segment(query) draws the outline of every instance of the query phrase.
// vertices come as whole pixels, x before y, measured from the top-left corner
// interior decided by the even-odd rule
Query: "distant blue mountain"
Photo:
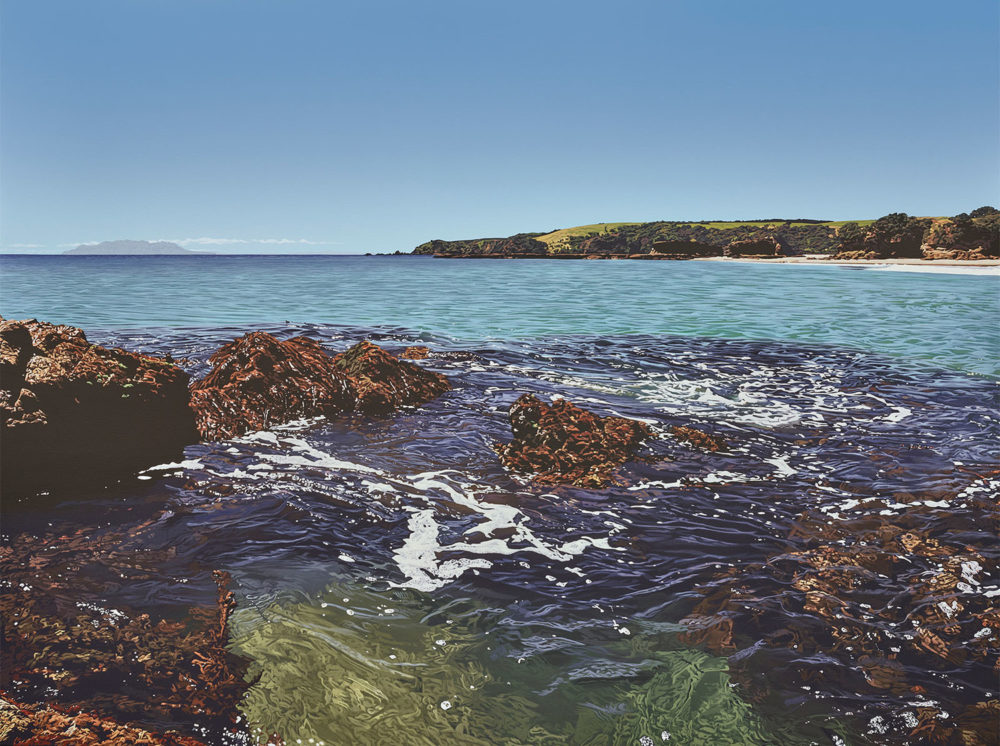
[[[65,251],[64,254],[114,255],[196,255],[206,252],[195,252],[184,248],[175,243],[163,241],[157,242],[130,240],[118,240],[114,241],[107,241],[95,244],[82,244],[76,248]]]

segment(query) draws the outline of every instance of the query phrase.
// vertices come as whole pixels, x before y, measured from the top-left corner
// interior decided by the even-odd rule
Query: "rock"
[[[426,359],[429,353],[429,348],[425,346],[411,346],[404,349],[403,353],[400,356],[401,359],[409,360]]]
[[[0,697],[0,743],[7,744],[12,744],[30,734],[32,730],[32,719],[16,705]]]
[[[784,246],[776,236],[769,236],[764,238],[757,238],[731,241],[725,248],[723,254],[728,257],[748,257],[752,256],[765,257],[785,256]]]
[[[412,363],[403,362],[384,350],[368,341],[362,341],[336,357],[334,361],[338,370],[350,379],[356,392],[356,409],[364,414],[381,415],[389,413],[402,406],[422,404],[451,389],[450,383],[444,376],[424,369]]]
[[[210,359],[214,367],[209,374],[191,386],[191,397],[198,428],[203,439],[224,439],[285,423],[295,419],[320,416],[333,417],[356,410],[368,414],[387,414],[401,406],[422,404],[451,388],[445,377],[404,362],[366,340],[333,358],[314,340],[302,336],[282,342],[266,332],[252,332],[220,348]]]
[[[206,746],[205,742],[171,731],[161,734],[156,734],[144,729],[120,723],[110,718],[87,712],[68,712],[45,705],[16,705],[0,698],[0,743],[12,746],[38,746],[42,744],[63,744],[75,746]],[[7,718],[15,716],[19,719],[12,721]]]
[[[653,242],[651,252],[656,255],[663,255],[680,258],[711,256],[723,256],[723,250],[717,246],[692,240],[658,240]]]
[[[106,482],[143,467],[175,458],[187,444],[197,439],[189,406],[188,375],[175,366],[157,358],[91,344],[80,329],[31,320],[21,321],[0,321],[0,425],[3,441],[2,460],[4,494],[28,493],[87,482]]]
[[[88,525],[63,531],[24,532],[5,539],[0,558],[0,618],[0,694],[33,720],[31,734],[49,733],[42,725],[54,721],[41,707],[32,712],[21,703],[38,701],[41,696],[61,710],[82,717],[62,723],[61,730],[76,725],[78,738],[62,740],[28,740],[28,744],[117,744],[202,743],[158,731],[170,727],[192,728],[210,743],[224,742],[218,736],[240,724],[239,706],[253,682],[246,677],[251,661],[228,650],[231,616],[236,606],[231,577],[221,570],[211,571],[216,593],[190,589],[190,601],[169,602],[147,595],[148,584],[176,557],[176,548],[170,541],[156,547],[134,541],[135,535],[173,514],[167,510],[138,524],[132,522],[104,530]],[[186,578],[194,580],[209,569],[197,561]],[[148,737],[124,725],[138,722],[155,732]],[[135,607],[122,603],[125,594],[141,605]],[[118,599],[110,608],[106,600],[109,593]],[[0,723],[8,715],[0,710]]]
[[[688,426],[676,426],[672,428],[672,433],[676,439],[687,442],[696,447],[712,452],[726,449],[726,441],[722,437],[712,435]]]
[[[838,232],[840,249],[834,256],[834,259],[889,258],[921,258],[924,233],[933,224],[930,219],[913,217],[903,213],[893,213],[880,218],[863,229],[856,224],[844,224]]]
[[[841,251],[827,258],[831,260],[874,260],[880,258],[880,255],[874,251],[862,250],[847,251]]]
[[[983,248],[967,249],[941,248],[925,245],[921,247],[922,253],[922,258],[926,260],[956,260],[967,261],[986,260],[994,257],[989,256]]]
[[[503,464],[512,470],[535,474],[534,481],[541,484],[570,484],[582,487],[602,487],[610,481],[613,471],[634,456],[641,442],[653,434],[645,423],[619,417],[600,417],[577,406],[562,398],[549,405],[530,394],[524,394],[512,406],[509,413],[514,440],[510,443],[497,445],[497,450]]]
[[[264,332],[252,332],[225,345],[211,356],[212,371],[191,386],[191,403],[200,435],[205,441],[236,437],[251,431],[264,429],[296,419],[319,416],[334,416],[353,410],[356,392],[353,384],[315,340],[301,336],[283,342]]]

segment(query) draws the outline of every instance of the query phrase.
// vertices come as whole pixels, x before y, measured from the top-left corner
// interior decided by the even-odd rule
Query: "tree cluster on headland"
[[[598,258],[613,257],[650,258],[690,258],[710,256],[753,256],[766,257],[823,254],[848,259],[909,258],[938,259],[982,259],[1000,256],[1000,209],[988,206],[950,217],[924,218],[895,212],[874,220],[840,222],[805,219],[726,222],[688,222],[606,223],[542,233],[521,233],[505,238],[488,238],[452,241],[433,240],[416,247],[412,253],[448,257]]]

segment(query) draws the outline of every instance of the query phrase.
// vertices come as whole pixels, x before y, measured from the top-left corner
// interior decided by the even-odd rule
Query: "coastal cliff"
[[[538,233],[521,233],[508,237],[448,241],[437,239],[416,246],[412,254],[469,258],[636,258],[681,259],[707,257],[770,257],[823,254],[842,259],[908,258],[966,260],[1000,257],[1000,210],[987,206],[951,217],[924,218],[896,212],[874,220],[830,221],[807,219],[771,219],[754,221],[601,223]]]

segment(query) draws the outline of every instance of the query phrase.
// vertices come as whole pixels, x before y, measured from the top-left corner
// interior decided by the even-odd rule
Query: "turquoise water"
[[[944,275],[824,267],[696,262],[603,262],[442,260],[423,257],[293,256],[121,257],[3,256],[0,260],[0,313],[9,318],[34,317],[91,328],[206,325],[215,326],[297,322],[399,327],[465,339],[508,339],[571,334],[619,335],[637,333],[750,339],[796,340],[853,347],[965,371],[1000,377],[1000,278],[993,276]]]

